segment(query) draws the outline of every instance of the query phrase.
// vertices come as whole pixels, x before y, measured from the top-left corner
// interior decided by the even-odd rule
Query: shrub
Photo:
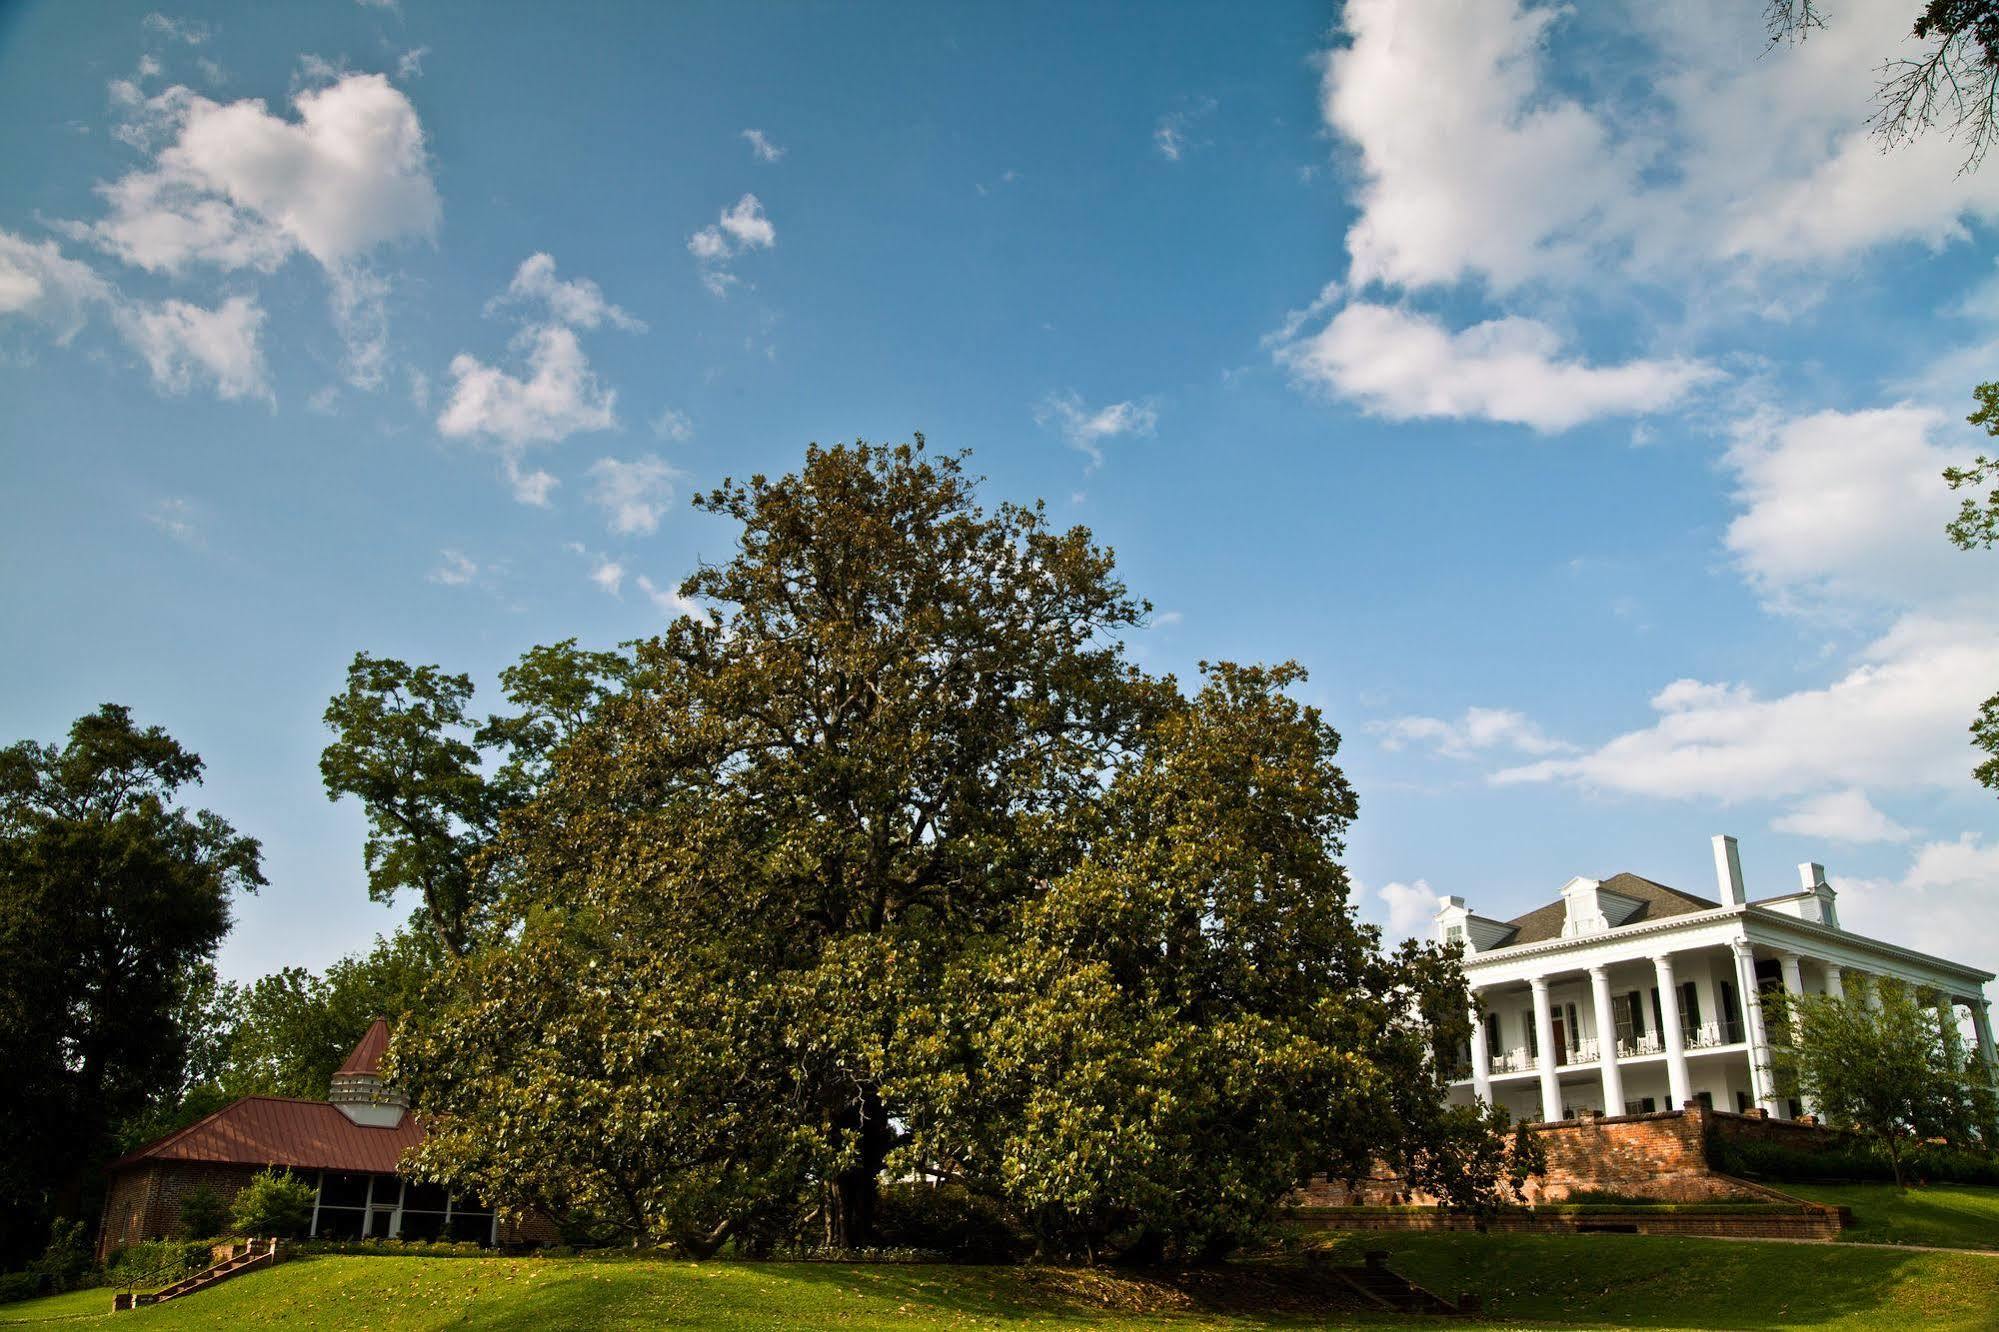
[[[40,1282],[36,1275],[30,1272],[19,1272],[0,1274],[0,1304],[23,1300],[33,1297],[39,1292]]]
[[[1011,1224],[997,1200],[975,1194],[958,1184],[897,1184],[883,1189],[877,1219],[878,1232],[883,1248],[934,1251],[961,1262],[1007,1262],[1028,1250],[1028,1239]]]
[[[1710,1146],[1710,1164],[1724,1173],[1785,1181],[1837,1181],[1894,1182],[1894,1166],[1880,1145],[1855,1138],[1838,1147],[1814,1152],[1761,1142],[1718,1139]],[[1999,1157],[1938,1144],[1920,1144],[1903,1152],[1903,1173],[1909,1180],[1919,1181],[1999,1185]]]
[[[89,1248],[84,1237],[84,1222],[58,1218],[52,1223],[50,1243],[41,1257],[29,1265],[28,1272],[37,1278],[41,1287],[51,1293],[60,1293],[80,1286],[92,1266]]]
[[[209,1244],[185,1240],[157,1240],[134,1243],[113,1253],[106,1265],[106,1275],[113,1284],[133,1289],[150,1289],[171,1284],[210,1265],[212,1256]]]
[[[315,1198],[315,1188],[285,1171],[267,1170],[255,1176],[236,1196],[232,1210],[234,1226],[246,1235],[295,1237],[304,1233],[310,1224]]]
[[[1568,1204],[1610,1206],[1657,1206],[1662,1200],[1656,1198],[1627,1194],[1611,1190],[1584,1189],[1570,1191],[1564,1202]]]
[[[189,1240],[219,1235],[229,1221],[229,1207],[215,1190],[204,1184],[190,1191],[182,1200],[178,1233],[184,1238]]]

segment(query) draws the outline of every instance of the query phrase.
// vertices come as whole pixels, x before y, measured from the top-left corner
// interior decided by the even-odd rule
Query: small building
[[[1947,1031],[1959,1031],[1958,1008],[1968,1009],[1978,1054],[1994,1068],[1993,1032],[1983,986],[1994,978],[1989,972],[1845,930],[1838,922],[1836,895],[1820,864],[1801,864],[1798,890],[1752,901],[1747,897],[1735,838],[1713,838],[1719,902],[1623,872],[1604,879],[1572,877],[1554,901],[1505,922],[1476,915],[1461,897],[1448,897],[1436,915],[1438,941],[1463,944],[1462,965],[1473,994],[1473,1040],[1453,1099],[1502,1105],[1519,1120],[1549,1122],[1575,1119],[1584,1111],[1613,1116],[1680,1109],[1692,1100],[1714,1109],[1797,1119],[1812,1108],[1779,1098],[1771,1074],[1770,1042],[1761,997],[1771,992],[1841,995],[1885,977],[1904,983],[1933,1002]]]
[[[283,1168],[312,1184],[316,1192],[310,1235],[321,1238],[445,1239],[490,1244],[552,1240],[554,1230],[535,1217],[520,1225],[501,1222],[490,1208],[440,1187],[402,1178],[398,1170],[404,1154],[423,1140],[423,1128],[399,1093],[383,1085],[380,1065],[390,1037],[387,1022],[377,1019],[334,1076],[327,1100],[248,1095],[111,1163],[99,1233],[99,1260],[127,1244],[176,1234],[185,1198],[204,1186],[227,1202],[260,1170]]]

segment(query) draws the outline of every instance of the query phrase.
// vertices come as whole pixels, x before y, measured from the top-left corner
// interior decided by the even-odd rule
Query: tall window
[[[1689,981],[1679,985],[1679,1018],[1683,1032],[1692,1033],[1698,1029],[1701,1023],[1701,1016],[1695,982]]]
[[[1728,1043],[1741,1043],[1744,1039],[1743,1013],[1735,986],[1729,981],[1725,980],[1720,983],[1721,1002],[1726,1029],[1725,1036]]]
[[[1538,1044],[1538,1032],[1536,1024],[1531,1014],[1523,1014],[1522,1023],[1525,1032],[1527,1049],[1530,1058],[1538,1059],[1539,1055]]]
[[[1617,1037],[1620,1042],[1631,1043],[1643,1037],[1645,1033],[1642,1006],[1637,992],[1631,992],[1613,997],[1612,1005]]]
[[[1484,1020],[1486,1048],[1489,1055],[1497,1059],[1503,1052],[1503,1039],[1500,1016],[1496,1013],[1487,1013]]]

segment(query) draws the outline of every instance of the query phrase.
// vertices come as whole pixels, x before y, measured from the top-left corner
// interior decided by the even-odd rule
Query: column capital
[[[1736,939],[1730,941],[1730,948],[1738,958],[1748,958],[1753,956],[1753,946],[1747,939]]]
[[[1669,972],[1673,969],[1674,964],[1673,959],[1675,954],[1663,952],[1652,956],[1651,960],[1656,969]]]
[[[1544,994],[1548,991],[1550,982],[1546,976],[1537,976],[1529,978],[1530,989],[1537,994]]]
[[[1796,964],[1803,960],[1803,954],[1793,950],[1780,950],[1778,954],[1780,961]]]
[[[1587,973],[1592,981],[1605,980],[1608,974],[1606,965],[1602,964],[1588,966]]]

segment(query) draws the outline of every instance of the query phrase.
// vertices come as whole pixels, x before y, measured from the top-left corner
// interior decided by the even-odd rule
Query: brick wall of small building
[[[113,1251],[139,1241],[173,1236],[178,1230],[184,1198],[204,1186],[216,1194],[226,1207],[257,1171],[251,1166],[182,1162],[156,1162],[115,1172],[108,1185],[101,1220],[97,1250],[100,1261]]]

